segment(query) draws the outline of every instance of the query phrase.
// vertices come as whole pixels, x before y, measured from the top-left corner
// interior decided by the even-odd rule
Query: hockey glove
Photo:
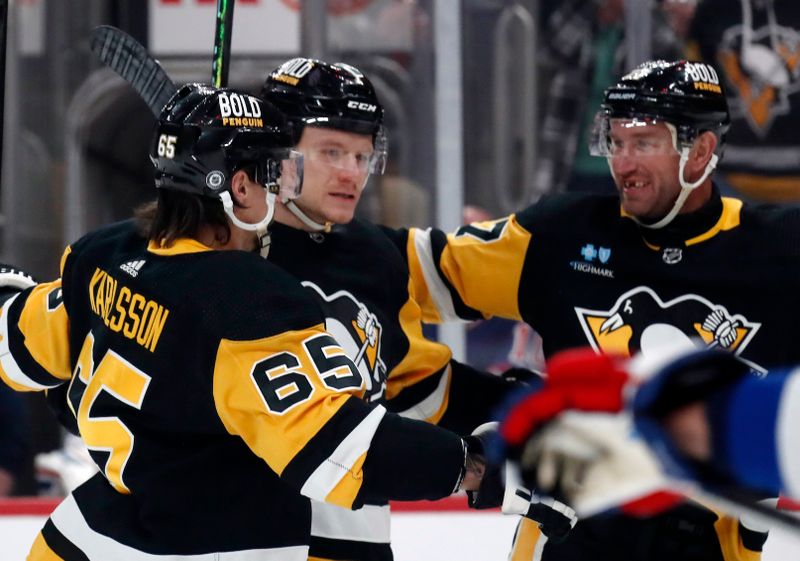
[[[563,541],[575,525],[578,519],[573,509],[565,504],[550,497],[537,495],[522,486],[517,468],[508,462],[505,469],[506,489],[501,510],[505,514],[517,514],[536,522],[542,532],[550,540],[557,543]]]
[[[680,503],[682,498],[674,482],[666,475],[659,462],[644,440],[634,433],[630,413],[589,413],[569,410],[543,428],[525,444],[520,459],[520,466],[525,483],[540,492],[567,503],[573,507],[579,516],[586,517],[613,509],[635,516],[648,516],[667,510]]]
[[[37,283],[31,275],[14,266],[0,263],[0,305],[19,292],[36,285]]]
[[[526,397],[512,407],[502,424],[501,435],[509,447],[512,455],[544,424],[566,410],[574,409],[588,411],[618,412],[623,408],[623,391],[630,378],[624,367],[625,363],[623,359],[595,353],[592,349],[585,348],[562,352],[554,356],[547,364],[547,376],[541,389],[536,388]]]
[[[670,486],[656,459],[642,440],[633,435],[630,415],[618,415],[625,403],[624,396],[636,386],[627,370],[629,363],[627,359],[596,354],[592,349],[579,349],[558,354],[548,362],[547,377],[543,389],[535,392],[512,407],[500,430],[509,448],[509,456],[518,459],[524,483],[528,486],[570,504],[582,516],[587,516],[622,505],[628,513],[645,515],[667,509],[680,501],[677,494],[664,491]]]

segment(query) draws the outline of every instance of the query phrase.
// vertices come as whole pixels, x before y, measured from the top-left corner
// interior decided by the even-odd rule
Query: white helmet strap
[[[331,227],[331,223],[320,224],[316,222],[309,217],[297,206],[292,199],[284,204],[291,213],[313,231],[318,232],[329,232]]]
[[[678,179],[681,187],[681,190],[668,214],[653,224],[647,224],[642,222],[632,215],[631,217],[634,221],[641,226],[650,229],[659,229],[664,227],[671,223],[680,212],[691,192],[705,182],[716,167],[719,159],[718,154],[713,154],[705,168],[704,172],[698,180],[692,183],[687,182],[685,178],[685,169],[690,153],[691,147],[687,146],[683,146],[680,150],[679,175]],[[670,131],[675,148],[678,149],[678,141],[676,127],[668,122],[667,127]]]
[[[275,208],[276,194],[265,188],[266,198],[267,210],[263,219],[256,223],[247,223],[240,220],[234,213],[234,207],[230,192],[226,191],[219,195],[225,213],[234,225],[242,230],[256,232],[259,240],[260,253],[262,257],[266,258],[268,254],[271,240],[268,229],[273,220]]]

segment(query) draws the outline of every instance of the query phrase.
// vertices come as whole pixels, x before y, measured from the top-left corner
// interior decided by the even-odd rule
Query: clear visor
[[[645,157],[669,155],[678,155],[677,136],[675,126],[662,120],[647,118],[611,118],[601,112],[596,115],[593,127],[589,137],[589,150],[591,155],[608,158],[621,156],[638,157]]]
[[[350,151],[335,144],[325,144],[307,149],[304,152],[307,161],[316,163],[342,170],[348,170],[361,175],[382,175],[385,171],[387,156],[387,142],[382,127],[374,138],[372,150],[358,151]]]
[[[302,153],[295,150],[287,150],[279,154],[274,153],[261,162],[259,182],[267,188],[277,193],[282,202],[290,201],[300,196],[302,189],[304,165],[304,157]]]

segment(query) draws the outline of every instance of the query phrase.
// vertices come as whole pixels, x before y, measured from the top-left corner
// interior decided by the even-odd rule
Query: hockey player
[[[596,512],[615,508],[659,511],[674,503],[681,493],[718,495],[751,517],[747,503],[784,492],[796,498],[800,493],[797,445],[798,372],[779,368],[766,377],[751,376],[747,365],[730,353],[716,349],[668,349],[655,356],[636,355],[633,359],[597,354],[589,347],[559,352],[549,361],[547,382],[512,405],[501,426],[509,454],[521,463],[523,478],[535,488],[561,496],[582,511],[588,508]],[[638,430],[631,431],[631,419]],[[732,496],[742,504],[731,503]]]
[[[800,423],[796,420],[800,407],[800,372],[796,369],[777,369],[764,378],[748,376],[737,379],[735,383],[726,384],[707,395],[701,401],[698,394],[693,401],[680,407],[671,407],[668,415],[655,419],[662,430],[644,434],[657,443],[666,436],[672,447],[656,446],[655,451],[680,451],[679,461],[707,466],[714,473],[731,480],[748,490],[776,495],[782,493],[794,498],[800,498],[800,450],[797,445],[800,440]],[[657,378],[668,378],[692,374],[693,365],[681,359],[665,367]],[[705,367],[720,376],[729,376],[732,367],[721,357],[713,356]],[[674,464],[674,458],[667,457],[665,463]]]
[[[800,245],[794,242],[800,227],[800,211],[794,208],[756,207],[720,195],[710,176],[722,152],[729,119],[726,99],[714,67],[698,63],[657,61],[643,64],[606,91],[593,142],[595,152],[607,159],[620,196],[552,195],[518,213],[496,221],[465,226],[450,235],[434,230],[414,230],[398,236],[398,245],[408,252],[415,293],[427,319],[435,321],[496,315],[527,321],[543,338],[545,354],[589,343],[598,352],[631,354],[638,351],[646,354],[666,339],[727,349],[761,376],[777,365],[800,362],[800,349],[794,340],[794,313],[800,313],[800,297],[792,283],[776,281],[800,275]],[[618,559],[622,548],[627,559],[757,559],[764,536],[689,504],[648,521],[613,517],[580,522],[565,543],[544,545],[544,559]]]
[[[269,260],[296,276],[320,304],[326,316],[326,328],[335,335],[366,381],[365,400],[383,404],[406,417],[424,420],[465,434],[489,419],[492,410],[513,386],[499,377],[478,372],[451,359],[449,348],[422,337],[421,313],[409,285],[409,273],[403,256],[379,227],[353,216],[370,175],[382,173],[386,158],[386,139],[383,127],[383,109],[368,78],[351,65],[295,57],[268,74],[260,96],[280,108],[294,124],[296,149],[304,155],[304,188],[295,200],[278,200]],[[346,511],[332,504],[314,501],[313,505],[311,559],[380,561],[391,560],[389,505],[368,505],[357,511]]]
[[[304,560],[308,557],[311,510],[307,497],[352,509],[370,502],[446,497],[457,488],[475,489],[483,472],[482,458],[457,435],[426,423],[406,419],[364,402],[365,385],[359,370],[327,331],[318,306],[294,278],[257,255],[268,247],[268,231],[276,196],[295,197],[302,181],[302,158],[290,148],[293,141],[282,115],[272,106],[244,93],[194,84],[182,87],[162,111],[151,149],[158,190],[158,204],[139,214],[139,222],[122,222],[88,234],[65,250],[59,280],[37,285],[12,272],[0,275],[0,285],[6,287],[0,319],[0,378],[13,389],[38,391],[69,384],[68,403],[82,436],[101,471],[71,493],[52,514],[33,545],[29,560],[245,559]]]

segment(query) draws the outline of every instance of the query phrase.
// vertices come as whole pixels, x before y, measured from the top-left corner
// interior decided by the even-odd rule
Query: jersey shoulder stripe
[[[64,307],[60,301],[61,286],[59,280],[52,283],[43,283],[21,293],[5,303],[0,320],[0,334],[2,338],[0,345],[0,352],[5,378],[17,390],[37,391],[58,386],[70,378],[72,369],[69,360],[68,331],[68,319]],[[45,337],[40,335],[46,333]]]
[[[415,419],[437,424],[448,407],[451,381],[451,367],[449,363],[445,367],[419,381],[407,386],[399,388],[399,393],[388,400],[386,406],[391,411],[407,418]]]

